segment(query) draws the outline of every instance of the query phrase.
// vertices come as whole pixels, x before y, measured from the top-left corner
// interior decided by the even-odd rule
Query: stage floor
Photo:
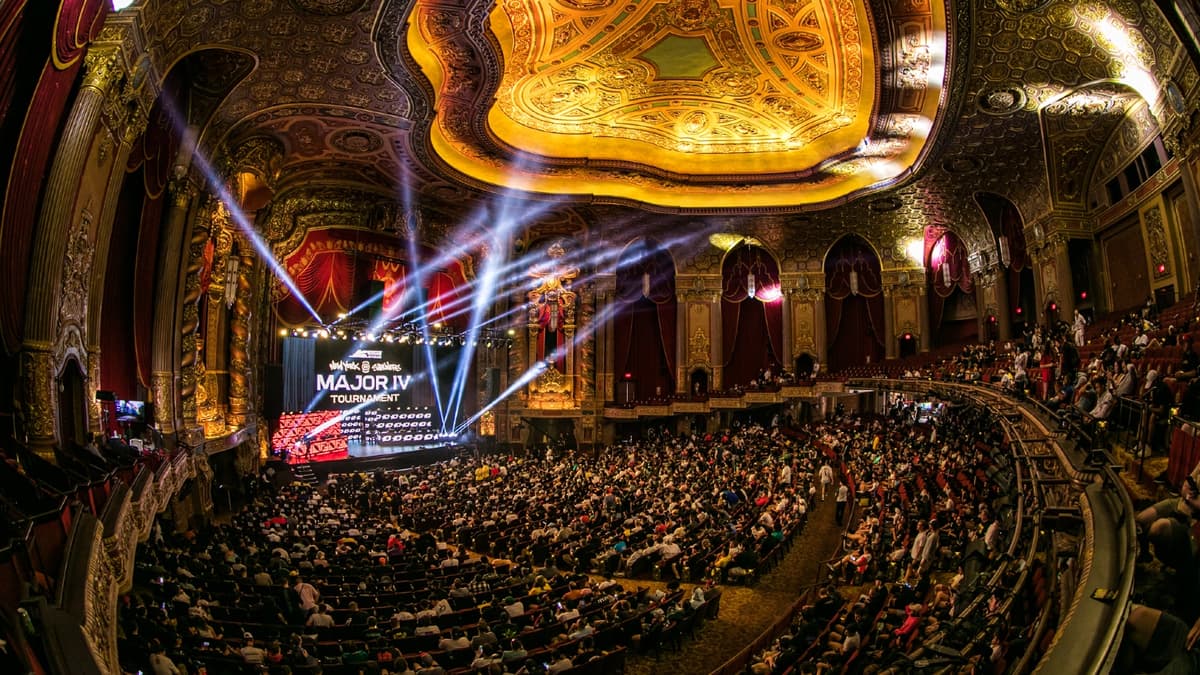
[[[305,457],[294,453],[288,457],[288,464],[297,464],[337,461],[352,459],[385,457],[395,455],[404,454],[452,446],[456,444],[446,440],[440,443],[424,443],[419,445],[397,446],[387,446],[349,442],[347,451],[327,453]]]

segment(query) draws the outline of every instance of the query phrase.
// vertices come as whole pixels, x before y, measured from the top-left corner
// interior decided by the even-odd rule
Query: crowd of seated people
[[[130,672],[178,673],[345,672],[437,674],[451,672],[512,673],[607,672],[620,667],[625,647],[676,642],[718,603],[720,589],[699,585],[688,594],[674,583],[665,591],[629,590],[613,580],[597,581],[548,566],[530,566],[526,555],[511,563],[474,556],[427,533],[409,533],[396,525],[392,506],[399,507],[405,493],[390,476],[342,475],[321,490],[298,483],[262,495],[228,524],[154,537],[138,552],[135,592],[121,598],[119,656]]]
[[[931,425],[900,404],[886,418],[844,425],[824,438],[839,454],[863,504],[856,527],[847,530],[841,552],[829,561],[830,583],[818,589],[796,615],[788,629],[752,661],[752,673],[855,673],[884,672],[941,629],[956,622],[967,603],[982,596],[986,574],[1007,558],[1012,496],[995,478],[1010,473],[1003,435],[984,410],[950,407]],[[1041,599],[1023,596],[1018,604],[996,589],[992,607],[980,613],[995,639],[985,644],[972,644],[963,660],[981,672],[1002,672],[1013,644],[1021,640]],[[1014,589],[1014,569],[995,588]],[[999,619],[1003,611],[1009,612],[1007,625]]]
[[[414,530],[437,532],[440,538],[498,559],[528,558],[532,565],[550,565],[566,570],[637,578],[651,576],[695,582],[708,578],[746,580],[765,560],[777,558],[783,548],[803,527],[820,458],[814,448],[773,430],[751,425],[739,431],[678,437],[669,434],[607,448],[594,458],[570,455],[544,460],[502,458],[435,465],[405,487],[395,511],[400,523]]]
[[[137,555],[137,591],[121,599],[121,658],[135,669],[171,674],[204,663],[210,672],[254,672],[257,668],[356,672],[370,663],[371,672],[557,672],[607,656],[621,647],[675,643],[719,597],[718,581],[746,574],[779,554],[803,525],[825,458],[810,443],[753,425],[715,435],[657,438],[607,449],[596,457],[458,459],[406,472],[333,476],[320,489],[299,483],[264,491],[229,523],[176,534],[156,535]],[[611,578],[651,575],[700,583],[690,594],[629,592]],[[588,572],[606,574],[608,582],[591,582]]]

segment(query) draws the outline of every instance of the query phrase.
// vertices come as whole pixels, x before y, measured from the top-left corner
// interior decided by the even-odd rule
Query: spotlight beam
[[[488,402],[485,406],[453,430],[451,435],[458,436],[468,429],[470,425],[479,419],[487,412],[492,409],[540,375],[546,368],[546,363],[539,361],[513,382],[492,401]]]

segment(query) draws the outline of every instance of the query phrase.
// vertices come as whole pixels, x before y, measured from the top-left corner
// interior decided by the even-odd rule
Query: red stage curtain
[[[158,247],[165,202],[164,196],[160,193],[157,198],[147,197],[143,205],[138,236],[137,254],[134,261],[135,269],[133,296],[133,334],[138,377],[142,385],[149,388],[151,383],[152,361],[152,336],[155,307],[154,300],[159,256]]]
[[[9,351],[17,351],[21,340],[25,313],[26,285],[33,232],[41,190],[57,143],[59,130],[74,92],[74,85],[82,64],[87,44],[98,32],[110,7],[108,0],[63,0],[55,18],[51,58],[45,61],[18,139],[10,155],[13,159],[6,193],[4,197],[3,221],[0,225],[0,249],[5,252],[5,263],[0,278],[0,331]]]
[[[826,284],[825,305],[827,342],[829,346],[829,372],[835,372],[848,367],[881,360],[884,353],[884,309],[880,261],[868,243],[857,236],[847,236],[839,240],[826,256],[825,267]]]
[[[143,181],[139,171],[127,176],[119,194],[106,264],[103,305],[100,317],[101,389],[113,391],[121,399],[136,399],[138,375],[132,327],[134,323],[134,304],[128,300],[134,290],[135,267],[128,252],[136,250],[138,243],[138,227],[144,199]]]
[[[329,322],[352,309],[355,289],[355,261],[353,256],[343,251],[335,250],[317,253],[293,280],[313,308],[325,322]],[[302,324],[311,318],[301,304],[290,298],[288,315],[281,314],[289,324]]]
[[[427,281],[427,301],[429,305],[427,313],[427,320],[431,323],[442,323],[460,329],[464,329],[469,321],[469,296],[465,297],[460,296],[461,285],[448,273],[441,271],[431,274]]]
[[[963,334],[960,326],[943,332],[943,317],[946,301],[954,292],[973,293],[973,282],[969,266],[967,247],[953,231],[938,227],[928,227],[926,231],[926,272],[931,329],[934,333],[937,344],[947,344],[955,340],[955,336]]]
[[[297,248],[285,258],[285,268],[304,297],[327,323],[354,308],[369,297],[365,290],[371,279],[385,281],[385,309],[388,297],[387,278],[393,279],[392,302],[398,303],[407,282],[408,253],[406,242],[381,233],[345,228],[310,230]],[[468,318],[465,313],[458,313],[469,296],[464,294],[465,275],[459,262],[451,262],[441,269],[424,276],[423,286],[426,299],[431,301],[446,323],[461,330]],[[275,302],[276,315],[283,324],[294,326],[310,323],[313,319],[298,300],[286,293]],[[431,259],[437,254],[427,249],[418,252],[422,259]],[[400,270],[400,277],[390,276],[393,269]],[[438,320],[434,315],[430,322]]]
[[[179,88],[179,78],[170,75],[150,113],[146,130],[135,144],[129,160],[129,170],[140,169],[146,196],[141,215],[135,264],[136,268],[133,290],[134,319],[133,328],[138,377],[143,386],[149,388],[152,368],[152,330],[155,307],[155,294],[159,256],[158,248],[166,201],[165,190],[180,143],[180,133],[171,115],[173,97]]]
[[[7,2],[0,2],[0,123],[5,119],[13,99],[18,71],[17,59],[21,50],[19,43],[24,31],[28,26],[23,12],[28,0],[11,0]]]
[[[871,318],[882,314],[882,296],[870,298],[852,295],[835,302],[839,305],[838,322],[829,333],[838,337],[829,341],[829,372],[835,372],[854,366],[860,366],[869,363],[879,363],[885,357],[885,344],[882,336],[884,326]],[[873,312],[872,304],[880,305]]]
[[[614,319],[614,342],[616,373],[629,373],[637,382],[637,398],[643,401],[655,395],[656,388],[665,395],[674,393],[675,349],[677,334],[677,304],[673,261],[668,252],[653,242],[641,241],[630,247],[616,272],[616,303],[619,308]],[[650,279],[647,287],[646,274]]]
[[[1022,295],[1021,272],[1030,264],[1023,227],[1019,213],[1012,204],[1006,203],[1001,213],[1001,227],[1002,235],[1006,237],[1009,243],[1010,257],[1009,264],[1005,275],[1008,288],[1009,307],[999,311],[1007,311],[1010,317],[1023,318],[1015,314],[1015,308],[1020,304]]]
[[[397,315],[400,311],[400,304],[406,285],[406,276],[407,272],[405,263],[378,259],[374,263],[371,278],[384,284],[382,305],[384,313],[389,317]]]
[[[763,369],[770,369],[777,374],[781,370],[780,357],[782,353],[782,308],[778,265],[772,256],[763,249],[755,246],[739,246],[727,255],[722,270],[722,329],[724,370],[723,387],[744,386],[756,378]],[[749,284],[751,276],[754,280],[754,292],[751,296]]]

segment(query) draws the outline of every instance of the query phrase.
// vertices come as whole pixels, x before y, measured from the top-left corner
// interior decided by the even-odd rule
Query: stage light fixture
[[[284,337],[288,335],[287,329],[283,328],[279,329],[279,336]]]

